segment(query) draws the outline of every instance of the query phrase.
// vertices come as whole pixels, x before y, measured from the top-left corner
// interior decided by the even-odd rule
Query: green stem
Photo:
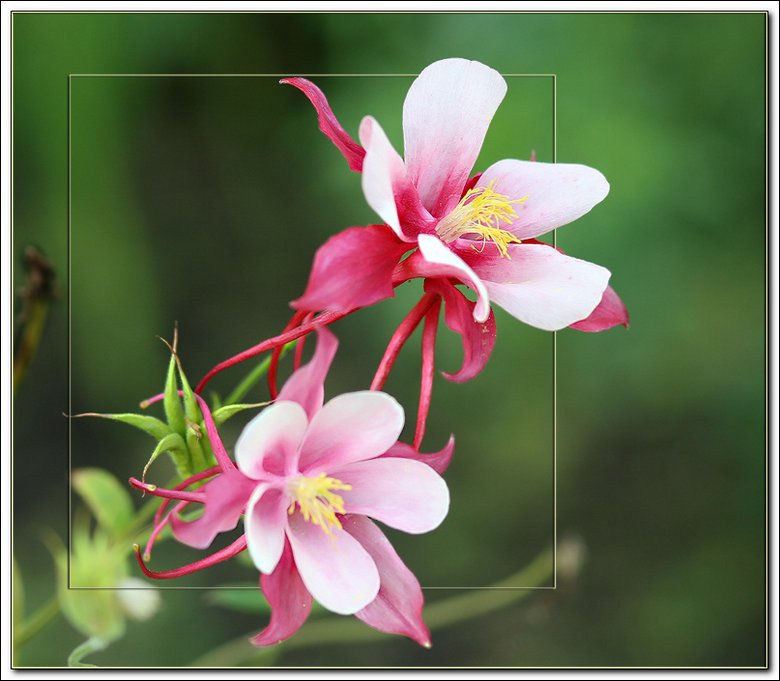
[[[69,656],[67,662],[68,667],[95,667],[95,665],[80,662],[86,655],[103,650],[107,647],[107,642],[97,637],[92,637],[75,648]]]
[[[57,597],[53,597],[36,611],[29,619],[21,623],[14,631],[14,647],[19,648],[36,635],[50,623],[59,613],[60,609]]]
[[[435,603],[426,608],[425,619],[431,630],[447,627],[500,609],[512,603],[525,599],[534,593],[533,588],[545,585],[552,576],[553,563],[552,552],[548,550],[540,554],[529,564],[508,578],[494,584],[488,589],[473,590]],[[329,617],[310,622],[296,635],[276,648],[285,651],[318,645],[349,642],[350,644],[368,641],[393,640],[385,634],[369,627],[354,618]],[[261,665],[266,662],[264,649],[254,649],[248,641],[250,634],[211,650],[192,664],[197,667],[224,667],[256,664]],[[529,588],[525,589],[511,588],[518,585]]]
[[[229,405],[239,403],[248,393],[251,389],[267,372],[270,366],[271,356],[268,356],[262,361],[251,371],[245,376],[222,403],[224,405]],[[290,349],[294,347],[297,341],[292,341],[283,346],[280,356],[280,359],[284,357]]]

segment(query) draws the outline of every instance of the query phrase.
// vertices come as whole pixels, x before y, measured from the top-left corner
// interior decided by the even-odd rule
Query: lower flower
[[[155,536],[169,522],[178,541],[199,548],[207,548],[218,534],[236,528],[243,514],[245,536],[208,558],[178,570],[151,572],[137,553],[144,572],[153,578],[173,578],[223,561],[247,548],[261,575],[260,585],[272,608],[270,624],[251,641],[259,647],[279,643],[297,631],[309,615],[313,598],[335,613],[355,616],[380,631],[405,635],[426,647],[430,645],[429,634],[422,617],[423,595],[418,582],[373,520],[413,534],[431,531],[442,522],[449,508],[449,492],[440,474],[448,465],[454,446],[452,441],[437,455],[425,455],[398,441],[404,422],[404,410],[390,395],[376,391],[346,393],[323,404],[323,382],[338,346],[335,337],[326,330],[319,330],[318,346],[311,362],[293,373],[280,392],[277,401],[249,422],[236,443],[236,465],[226,454],[204,402],[200,402],[207,430],[219,467],[206,472],[213,477],[196,491],[186,491],[188,480],[175,490],[165,490],[132,479],[133,486],[165,498],[146,552],[147,559]],[[187,521],[178,514],[191,503],[203,503],[205,512],[195,520]],[[208,476],[204,473],[191,480],[196,483]],[[164,513],[173,499],[177,504]]]

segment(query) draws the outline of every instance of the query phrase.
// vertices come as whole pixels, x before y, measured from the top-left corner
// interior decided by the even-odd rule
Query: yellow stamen
[[[528,197],[511,200],[508,196],[494,191],[495,179],[485,187],[475,187],[466,193],[455,208],[435,227],[440,238],[447,244],[462,236],[475,235],[482,237],[482,247],[478,249],[474,246],[475,250],[483,250],[487,241],[491,241],[496,245],[501,257],[510,258],[507,247],[509,243],[521,243],[521,240],[512,233],[500,227],[502,222],[510,223],[518,216],[512,204],[523,203]]]
[[[351,490],[352,486],[334,478],[327,477],[325,473],[315,477],[299,476],[288,483],[288,491],[292,497],[292,501],[288,509],[288,514],[292,515],[297,502],[304,519],[318,526],[328,535],[332,535],[332,528],[342,529],[336,514],[345,514],[343,499],[332,490]]]

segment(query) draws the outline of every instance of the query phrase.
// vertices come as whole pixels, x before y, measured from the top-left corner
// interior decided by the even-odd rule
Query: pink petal
[[[380,587],[376,598],[363,609],[355,613],[357,617],[370,626],[387,633],[405,635],[425,647],[430,647],[430,635],[422,617],[424,599],[419,583],[414,575],[401,560],[384,534],[366,517],[351,515],[344,518],[344,529],[357,539],[375,561],[379,573]]]
[[[478,297],[473,310],[473,316],[474,320],[481,323],[486,321],[490,313],[490,302],[487,290],[480,278],[462,259],[441,242],[438,237],[423,234],[418,237],[419,252],[422,257],[414,260],[409,266],[413,268],[416,276],[450,278],[456,278],[474,290]]]
[[[258,482],[246,477],[235,468],[231,468],[198,489],[206,495],[203,515],[191,521],[182,520],[176,513],[171,515],[171,525],[173,533],[178,541],[194,548],[203,549],[207,548],[219,533],[229,531],[236,527],[246,503]]]
[[[447,214],[459,201],[462,189],[477,158],[489,125],[506,92],[506,83],[498,72],[478,62],[461,59],[446,59],[427,66],[413,83],[404,102],[403,121],[406,167],[424,205],[435,217],[440,218]]]
[[[449,466],[454,453],[455,439],[451,436],[444,448],[438,452],[428,454],[424,454],[420,452],[411,445],[400,441],[395,444],[385,453],[379,458],[403,458],[412,459],[424,463],[429,466],[440,475],[444,473]]]
[[[432,530],[440,524],[446,516],[449,508],[449,493],[446,483],[430,466],[409,458],[391,458],[382,457],[371,460],[357,462],[333,470],[330,474],[353,488],[340,492],[347,513],[367,515],[391,527],[413,534],[421,534]]]
[[[324,397],[324,382],[338,347],[338,341],[333,333],[323,327],[317,327],[317,345],[313,356],[310,362],[293,372],[283,386],[276,400],[295,402],[302,406],[310,420],[322,406]]]
[[[527,198],[521,203],[513,205],[518,216],[511,226],[501,225],[522,239],[543,234],[575,220],[588,212],[606,197],[609,191],[609,183],[599,171],[583,165],[573,164],[558,164],[513,160],[502,160],[489,167],[482,175],[478,183],[479,187],[485,187],[494,181],[493,190],[514,199]]]
[[[486,287],[492,301],[520,320],[532,326],[550,331],[559,330],[588,316],[598,304],[608,283],[610,272],[603,267],[567,256],[548,246],[533,244],[509,244],[510,258],[501,258],[497,255],[481,254],[474,268]]]
[[[334,143],[344,156],[351,170],[359,172],[361,171],[365,150],[355,142],[339,123],[330,106],[324,94],[316,85],[304,78],[284,78],[279,83],[293,85],[305,94],[312,104],[317,112],[320,130]]]
[[[282,642],[296,632],[306,620],[311,608],[312,598],[302,581],[295,564],[289,542],[285,542],[283,553],[273,573],[269,575],[261,575],[260,584],[264,595],[272,609],[270,622],[264,630],[250,640],[255,646],[268,646]]]
[[[403,161],[393,147],[378,122],[372,116],[366,116],[360,124],[360,139],[366,149],[362,175],[362,187],[367,202],[402,240],[413,242],[416,235],[422,231],[432,231],[436,222],[423,206],[415,187],[409,178]]]
[[[261,483],[255,489],[247,504],[246,513],[244,523],[248,549],[255,565],[259,571],[265,574],[271,574],[276,567],[282,555],[285,541],[285,533],[287,522],[287,510],[290,502],[287,496],[280,490]]]
[[[604,292],[601,301],[592,313],[585,319],[570,325],[571,328],[586,332],[599,332],[620,325],[629,328],[629,313],[623,302],[612,287],[608,286]]]
[[[398,238],[390,229],[383,225],[372,225],[365,227],[351,227],[329,238],[317,251],[305,293],[291,304],[293,308],[305,310],[329,310],[344,312],[357,308],[367,306],[394,295],[392,276],[394,269],[403,255],[411,246]]]
[[[496,336],[495,318],[491,310],[486,322],[475,322],[474,317],[475,303],[467,299],[462,292],[443,279],[429,279],[425,285],[425,290],[439,293],[445,301],[445,322],[451,330],[461,335],[463,347],[463,362],[461,368],[455,373],[442,372],[446,379],[459,383],[470,380],[479,374],[487,364],[495,344]]]
[[[304,520],[300,513],[295,513],[290,517],[288,534],[297,568],[306,587],[313,597],[327,609],[338,614],[353,614],[375,599],[379,588],[379,575],[374,561],[357,540],[341,529],[336,528],[328,535],[318,526]]]
[[[330,472],[334,467],[379,456],[390,448],[398,439],[404,424],[404,410],[394,398],[384,393],[375,391],[360,391],[340,395],[328,401],[312,420],[301,448],[299,470],[307,475],[323,472]]]
[[[248,477],[262,479],[268,474],[283,475],[289,471],[295,462],[297,451],[307,427],[308,421],[304,408],[296,402],[286,401],[277,401],[251,420],[244,429],[238,439],[235,449],[236,460],[239,468]]]

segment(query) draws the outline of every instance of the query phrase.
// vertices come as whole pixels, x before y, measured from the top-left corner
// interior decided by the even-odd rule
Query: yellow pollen
[[[465,194],[458,204],[435,228],[439,236],[446,244],[462,236],[471,235],[482,237],[482,247],[471,246],[476,250],[482,252],[488,240],[493,242],[502,257],[510,258],[507,247],[509,243],[521,243],[520,239],[507,230],[501,228],[501,222],[511,223],[513,219],[518,217],[513,205],[523,203],[528,197],[512,200],[506,195],[494,192],[495,180],[489,183],[487,187],[474,187]]]
[[[292,515],[297,502],[304,519],[321,528],[326,534],[331,535],[333,527],[341,529],[341,524],[336,514],[345,514],[343,499],[333,490],[351,490],[352,486],[334,478],[328,477],[322,472],[319,476],[313,477],[299,476],[288,483],[288,490],[292,497],[292,501],[288,509],[288,514]]]

